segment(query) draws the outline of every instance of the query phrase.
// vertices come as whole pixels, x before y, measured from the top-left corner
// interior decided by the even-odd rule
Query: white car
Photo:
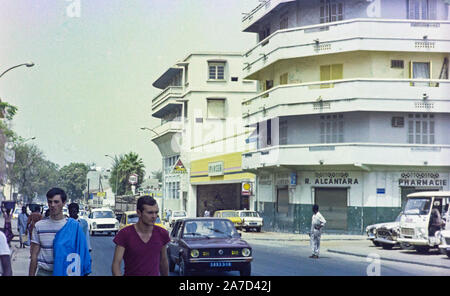
[[[440,233],[441,239],[441,245],[440,243],[439,248],[443,254],[444,252],[450,259],[450,227],[447,227],[446,230],[442,230]]]
[[[187,214],[186,211],[180,210],[176,210],[178,211],[172,211],[171,215],[170,216],[169,221],[168,221],[171,228],[175,223],[176,221],[180,219],[187,218]]]
[[[111,209],[103,208],[99,208],[92,210],[88,217],[89,231],[90,235],[92,236],[99,232],[107,232],[114,235],[118,232],[119,228],[119,222],[116,218],[115,214]]]
[[[251,230],[249,229],[254,229],[258,232],[260,232],[263,225],[264,225],[262,216],[261,218],[259,214],[259,213],[255,211],[249,210],[239,210],[235,212],[237,212],[239,217],[242,219],[242,229],[244,229],[247,231]]]

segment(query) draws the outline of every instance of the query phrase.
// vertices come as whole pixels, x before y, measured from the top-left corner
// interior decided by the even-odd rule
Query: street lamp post
[[[0,78],[6,73],[11,70],[13,69],[21,66],[32,67],[35,65],[32,61],[31,63],[25,63],[14,66],[6,70],[1,74],[0,73]]]
[[[157,132],[150,128],[146,127],[142,127],[139,129],[144,130],[148,130],[153,132],[154,134],[155,132],[155,135],[159,136],[159,134]]]

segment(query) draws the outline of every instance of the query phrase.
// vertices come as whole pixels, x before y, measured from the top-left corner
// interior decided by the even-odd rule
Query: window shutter
[[[288,73],[285,73],[281,75],[280,78],[280,85],[283,85],[288,84]]]
[[[415,19],[415,1],[417,0],[408,0],[408,19]]]
[[[436,0],[428,0],[428,14],[429,12],[428,19],[431,20],[435,20],[437,19],[436,8],[437,5]]]
[[[335,64],[331,66],[331,80],[334,80],[343,79],[343,64]]]
[[[207,114],[208,118],[212,118],[219,119],[225,118],[225,100],[223,99],[208,99],[207,102]]]
[[[330,65],[326,65],[324,66],[320,66],[320,81],[326,81],[331,80],[331,67]]]

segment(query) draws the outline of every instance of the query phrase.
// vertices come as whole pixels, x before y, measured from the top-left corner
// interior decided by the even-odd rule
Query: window
[[[329,0],[320,0],[320,23],[326,23],[331,22],[340,21],[344,19],[344,14],[343,9],[344,6],[343,1]]]
[[[336,80],[343,79],[343,64],[334,64],[332,65],[326,65],[320,66],[320,81]],[[333,84],[323,84],[322,83],[321,88],[328,88],[333,87]]]
[[[410,19],[423,20],[435,20],[436,18],[436,7],[437,5],[436,0],[408,0],[408,18]]]
[[[287,143],[287,135],[288,129],[287,120],[280,120],[279,123],[279,131],[280,129],[279,136],[279,144],[282,145],[286,145]]]
[[[165,163],[165,172],[167,173],[171,173],[171,171],[176,162],[179,158],[179,155],[175,155],[175,156],[165,158],[164,165]]]
[[[268,24],[259,34],[259,41],[261,41],[268,37],[270,34],[270,27]]]
[[[435,144],[435,122],[433,114],[423,114],[418,113],[414,114],[408,114],[408,144]]]
[[[273,80],[266,80],[265,82],[264,80],[263,87],[263,92],[268,90],[272,88],[274,84],[273,85]],[[264,94],[266,95],[263,95],[263,98],[268,97],[268,94]]]
[[[225,99],[207,99],[207,118],[210,119],[222,119],[226,118],[225,113]]]
[[[329,115],[324,115],[320,116],[320,143],[340,143],[344,142],[344,119],[343,114],[331,114]]]
[[[391,68],[395,68],[402,69],[404,68],[404,61],[402,60],[391,60]]]
[[[285,74],[280,75],[280,85],[283,85],[288,84],[288,73],[283,73]]]
[[[225,80],[225,62],[210,62],[208,63],[209,71],[209,77],[208,75],[209,80]]]
[[[431,79],[431,71],[430,73],[431,63],[429,62],[411,62],[410,67],[410,78],[417,79]]]
[[[288,13],[283,13],[285,14],[281,15],[280,20],[280,30],[287,29],[288,27]]]
[[[272,142],[271,135],[272,137],[271,129],[272,125],[271,124],[271,120],[268,120],[267,123],[267,144],[269,147],[272,143]]]

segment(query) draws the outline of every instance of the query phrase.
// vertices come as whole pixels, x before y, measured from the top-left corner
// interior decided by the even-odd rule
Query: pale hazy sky
[[[99,166],[109,168],[112,162],[104,154],[115,155],[124,154],[132,151],[138,153],[145,162],[147,175],[161,167],[161,155],[155,144],[150,141],[151,132],[139,130],[141,126],[155,127],[160,121],[151,117],[151,99],[161,91],[151,85],[166,70],[191,52],[206,51],[219,51],[244,52],[257,42],[254,33],[241,33],[241,12],[248,12],[259,4],[258,0],[6,0],[0,0],[0,72],[18,64],[32,61],[36,64],[33,68],[20,67],[9,72],[0,79],[0,98],[18,107],[19,111],[14,119],[12,128],[23,138],[36,137],[35,143],[45,154],[49,160],[63,166],[72,162],[95,163]],[[75,1],[79,1],[81,10],[78,18],[75,10],[66,10]]]

